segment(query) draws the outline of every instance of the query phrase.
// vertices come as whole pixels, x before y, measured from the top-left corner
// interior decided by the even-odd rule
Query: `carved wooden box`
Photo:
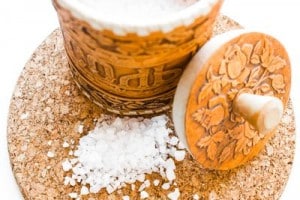
[[[213,25],[223,0],[205,1],[210,3],[214,1],[207,13],[199,13],[198,17],[192,16],[196,19],[186,26],[182,25],[168,32],[156,31],[144,36],[141,36],[135,33],[129,33],[121,36],[108,29],[97,30],[88,23],[74,16],[71,12],[60,5],[58,0],[52,0],[57,11],[64,38],[66,51],[68,56],[69,64],[76,82],[82,91],[92,100],[107,111],[118,114],[125,115],[139,115],[160,113],[169,109],[173,98],[178,81],[185,67],[195,53],[211,36]]]

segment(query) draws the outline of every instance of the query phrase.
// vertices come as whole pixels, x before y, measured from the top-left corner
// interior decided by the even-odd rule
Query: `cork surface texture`
[[[17,83],[11,102],[8,123],[8,148],[13,172],[22,193],[25,199],[43,200],[48,199],[69,199],[68,193],[73,192],[81,193],[79,183],[73,187],[64,185],[64,177],[68,174],[62,170],[62,162],[69,157],[69,151],[76,148],[80,137],[93,128],[93,123],[103,112],[99,107],[92,103],[81,93],[72,79],[63,45],[63,40],[60,30],[55,30],[36,50],[26,65]],[[191,199],[195,193],[202,199],[279,199],[288,179],[289,173],[292,167],[295,144],[295,131],[294,116],[291,101],[286,108],[281,123],[274,136],[266,145],[260,154],[251,161],[240,167],[230,170],[224,171],[204,170],[196,163],[188,153],[183,162],[176,162],[176,184],[180,191],[180,199]],[[82,195],[81,199],[93,200],[100,199],[122,199],[122,196],[127,195],[134,199],[139,199],[140,195],[138,189],[141,182],[135,182],[136,187],[133,191],[130,185],[109,195],[103,190],[96,194]],[[145,189],[149,194],[151,199],[168,199],[167,194],[175,190],[174,184],[169,190],[164,190],[160,187],[164,181],[157,173],[145,177],[151,181],[151,186]],[[240,28],[239,24],[226,17],[220,16],[214,28],[214,35],[233,29]],[[78,134],[76,130],[79,123],[84,124],[84,134]],[[159,186],[153,186],[152,182],[155,178],[161,180]],[[64,140],[71,144],[69,148],[63,148]],[[48,152],[54,152],[51,156],[47,156]]]

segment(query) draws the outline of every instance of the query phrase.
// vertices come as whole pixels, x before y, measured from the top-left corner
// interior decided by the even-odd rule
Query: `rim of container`
[[[207,15],[211,11],[212,7],[222,0],[200,0],[177,12],[173,13],[161,18],[157,17],[153,19],[148,19],[144,21],[125,22],[114,20],[109,19],[97,14],[97,12],[86,5],[77,1],[71,0],[57,0],[59,4],[63,7],[67,9],[76,17],[89,23],[93,27],[98,30],[107,29],[111,29],[115,33],[119,35],[125,35],[123,34],[134,32],[139,34],[137,35],[146,35],[152,32],[157,31],[168,32],[172,30],[181,25],[185,25],[186,26],[192,24],[196,18]]]

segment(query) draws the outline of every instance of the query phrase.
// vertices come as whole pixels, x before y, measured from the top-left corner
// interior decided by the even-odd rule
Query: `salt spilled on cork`
[[[96,193],[105,188],[109,194],[129,184],[133,184],[137,181],[142,182],[139,190],[141,199],[148,198],[148,193],[144,190],[151,185],[149,181],[145,179],[145,174],[150,174],[154,172],[158,173],[169,181],[167,184],[163,184],[163,189],[168,189],[170,185],[175,183],[175,172],[176,166],[174,160],[181,161],[185,158],[185,151],[182,145],[176,136],[174,136],[172,130],[167,127],[168,117],[164,115],[154,117],[150,119],[144,118],[113,118],[103,115],[98,121],[94,129],[80,139],[77,149],[74,153],[74,158],[67,158],[62,164],[63,170],[72,172],[72,176],[66,176],[64,184],[74,186],[75,182],[81,183],[82,187],[80,195],[85,195],[89,193]],[[173,200],[178,199],[180,193],[178,188],[168,194],[168,198]],[[160,183],[156,179],[153,184],[157,186]],[[76,195],[72,194],[71,196],[75,198]],[[127,195],[123,197],[127,200]]]

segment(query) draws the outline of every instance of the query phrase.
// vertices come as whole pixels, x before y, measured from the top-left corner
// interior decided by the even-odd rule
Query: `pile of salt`
[[[178,161],[182,161],[186,155],[177,137],[172,136],[172,130],[167,127],[168,120],[167,116],[163,115],[149,119],[143,118],[118,118],[112,119],[107,116],[103,116],[98,121],[94,130],[90,131],[87,135],[81,138],[79,144],[78,148],[74,153],[75,158],[71,159],[67,159],[62,163],[64,171],[72,171],[72,177],[65,177],[65,184],[73,185],[74,181],[82,183],[83,192],[80,194],[96,193],[105,188],[109,194],[123,187],[127,184],[132,184],[137,181],[144,182],[139,189],[142,197],[146,198],[147,194],[144,189],[150,185],[149,180],[145,180],[145,175],[154,172],[158,173],[163,177],[168,179],[169,183],[164,185],[165,190],[173,183],[176,177],[175,172],[176,167],[172,156]],[[179,196],[177,188],[175,196]]]

